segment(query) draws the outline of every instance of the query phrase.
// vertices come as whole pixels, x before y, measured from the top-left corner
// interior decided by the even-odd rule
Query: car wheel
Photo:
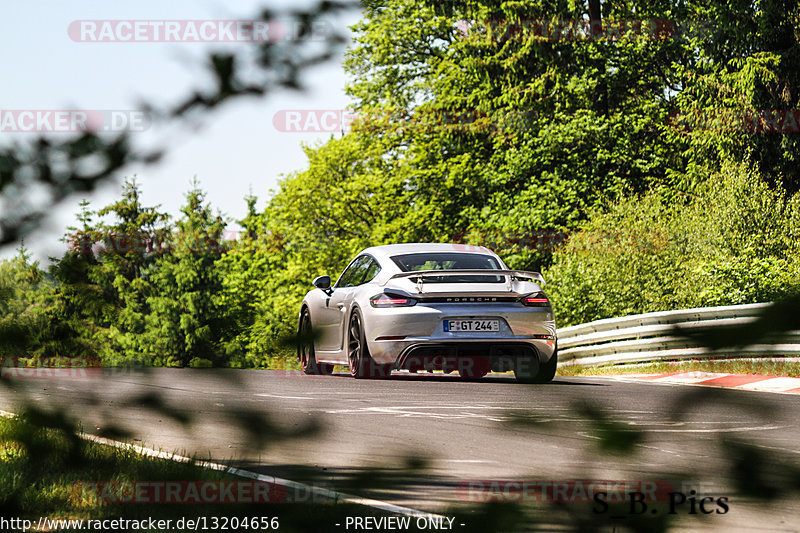
[[[359,311],[355,309],[350,318],[348,330],[348,359],[351,375],[358,379],[365,378],[388,377],[392,365],[376,365],[370,357],[367,344],[361,316]]]
[[[308,375],[314,375],[321,374],[330,375],[333,370],[333,364],[317,364],[315,357],[310,315],[308,309],[304,309],[302,313],[298,330],[298,357],[302,371]]]
[[[519,360],[514,370],[516,381],[520,383],[537,384],[551,382],[556,374],[558,358],[556,350],[553,354],[548,362],[543,365],[534,365],[532,361]],[[533,370],[538,366],[538,371]]]

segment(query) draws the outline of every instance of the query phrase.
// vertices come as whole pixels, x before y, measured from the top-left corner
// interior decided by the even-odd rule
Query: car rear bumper
[[[460,359],[472,359],[481,358],[489,361],[494,371],[504,371],[511,370],[513,361],[523,358],[536,359],[540,365],[550,360],[556,350],[556,341],[548,339],[515,339],[491,338],[486,339],[452,340],[424,339],[407,339],[392,341],[376,341],[369,343],[371,357],[377,364],[390,364],[399,369],[407,369],[442,368],[442,362],[451,363]]]
[[[467,342],[423,343],[413,344],[404,349],[396,360],[393,367],[412,371],[427,370],[460,370],[466,366],[472,367],[483,366],[495,372],[508,372],[520,367],[520,362],[537,367],[547,361],[553,355],[546,350],[540,351],[530,342],[508,342],[502,343],[490,341],[486,342]]]
[[[373,360],[379,364],[392,364],[399,368],[404,368],[412,357],[423,358],[442,356],[453,358],[486,357],[495,359],[500,356],[514,358],[525,356],[535,356],[542,365],[551,358],[556,349],[556,337],[555,322],[551,308],[529,308],[516,304],[496,304],[484,306],[450,304],[446,305],[419,305],[405,308],[385,309],[370,309],[365,326],[368,347]],[[501,330],[492,332],[452,332],[443,330],[443,320],[471,319],[499,319]]]

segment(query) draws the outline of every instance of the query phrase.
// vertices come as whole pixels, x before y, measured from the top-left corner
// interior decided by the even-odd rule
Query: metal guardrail
[[[698,344],[695,340],[675,335],[676,326],[682,329],[704,328],[712,326],[745,325],[755,320],[768,303],[753,304],[702,308],[649,313],[609,319],[558,329],[559,365],[576,364],[590,366],[607,364],[630,363],[710,357],[780,357],[800,355],[800,331],[786,332],[779,337],[744,347],[711,350]]]

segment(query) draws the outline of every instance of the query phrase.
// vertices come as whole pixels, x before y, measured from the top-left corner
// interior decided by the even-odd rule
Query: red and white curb
[[[696,371],[694,372],[681,372],[657,374],[637,374],[620,376],[616,378],[627,380],[639,380],[657,383],[679,384],[730,388],[746,390],[792,394],[800,394],[800,378],[768,376],[762,375],[744,374],[713,373]]]

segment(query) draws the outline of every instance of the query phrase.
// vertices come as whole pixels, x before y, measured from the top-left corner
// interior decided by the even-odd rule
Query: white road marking
[[[765,449],[776,451],[783,453],[800,454],[800,451],[792,449],[774,446],[766,446],[768,445],[750,443],[750,445],[760,448]]]
[[[526,407],[475,406],[399,406],[395,407],[366,407],[351,409],[325,410],[326,414],[371,414],[392,415],[404,418],[430,418],[446,420],[477,418],[498,422],[502,422],[508,419],[500,414],[476,413],[472,412],[448,413],[425,412],[424,409],[437,410],[459,410],[464,411],[471,410],[498,410],[502,411],[513,410],[522,410],[529,411],[530,409]]]
[[[280,395],[263,393],[259,393],[254,396],[264,397],[268,397],[286,399],[298,399],[309,400],[314,399],[313,397],[303,396],[292,396]]]
[[[747,426],[743,427],[723,428],[699,429],[658,429],[648,428],[641,430],[647,433],[726,433],[739,432],[762,431],[781,429],[789,427],[784,425],[774,425],[772,426],[761,426],[751,427]],[[577,433],[584,437],[598,439],[601,437],[582,432]]]
[[[441,459],[437,462],[458,463],[468,463],[495,464],[499,461],[485,460],[478,460],[456,459]]]
[[[638,444],[636,445],[642,448],[651,449],[676,456],[676,457],[680,457],[680,453],[655,446],[648,445],[642,444]],[[659,465],[651,464],[651,466],[657,466]]]

